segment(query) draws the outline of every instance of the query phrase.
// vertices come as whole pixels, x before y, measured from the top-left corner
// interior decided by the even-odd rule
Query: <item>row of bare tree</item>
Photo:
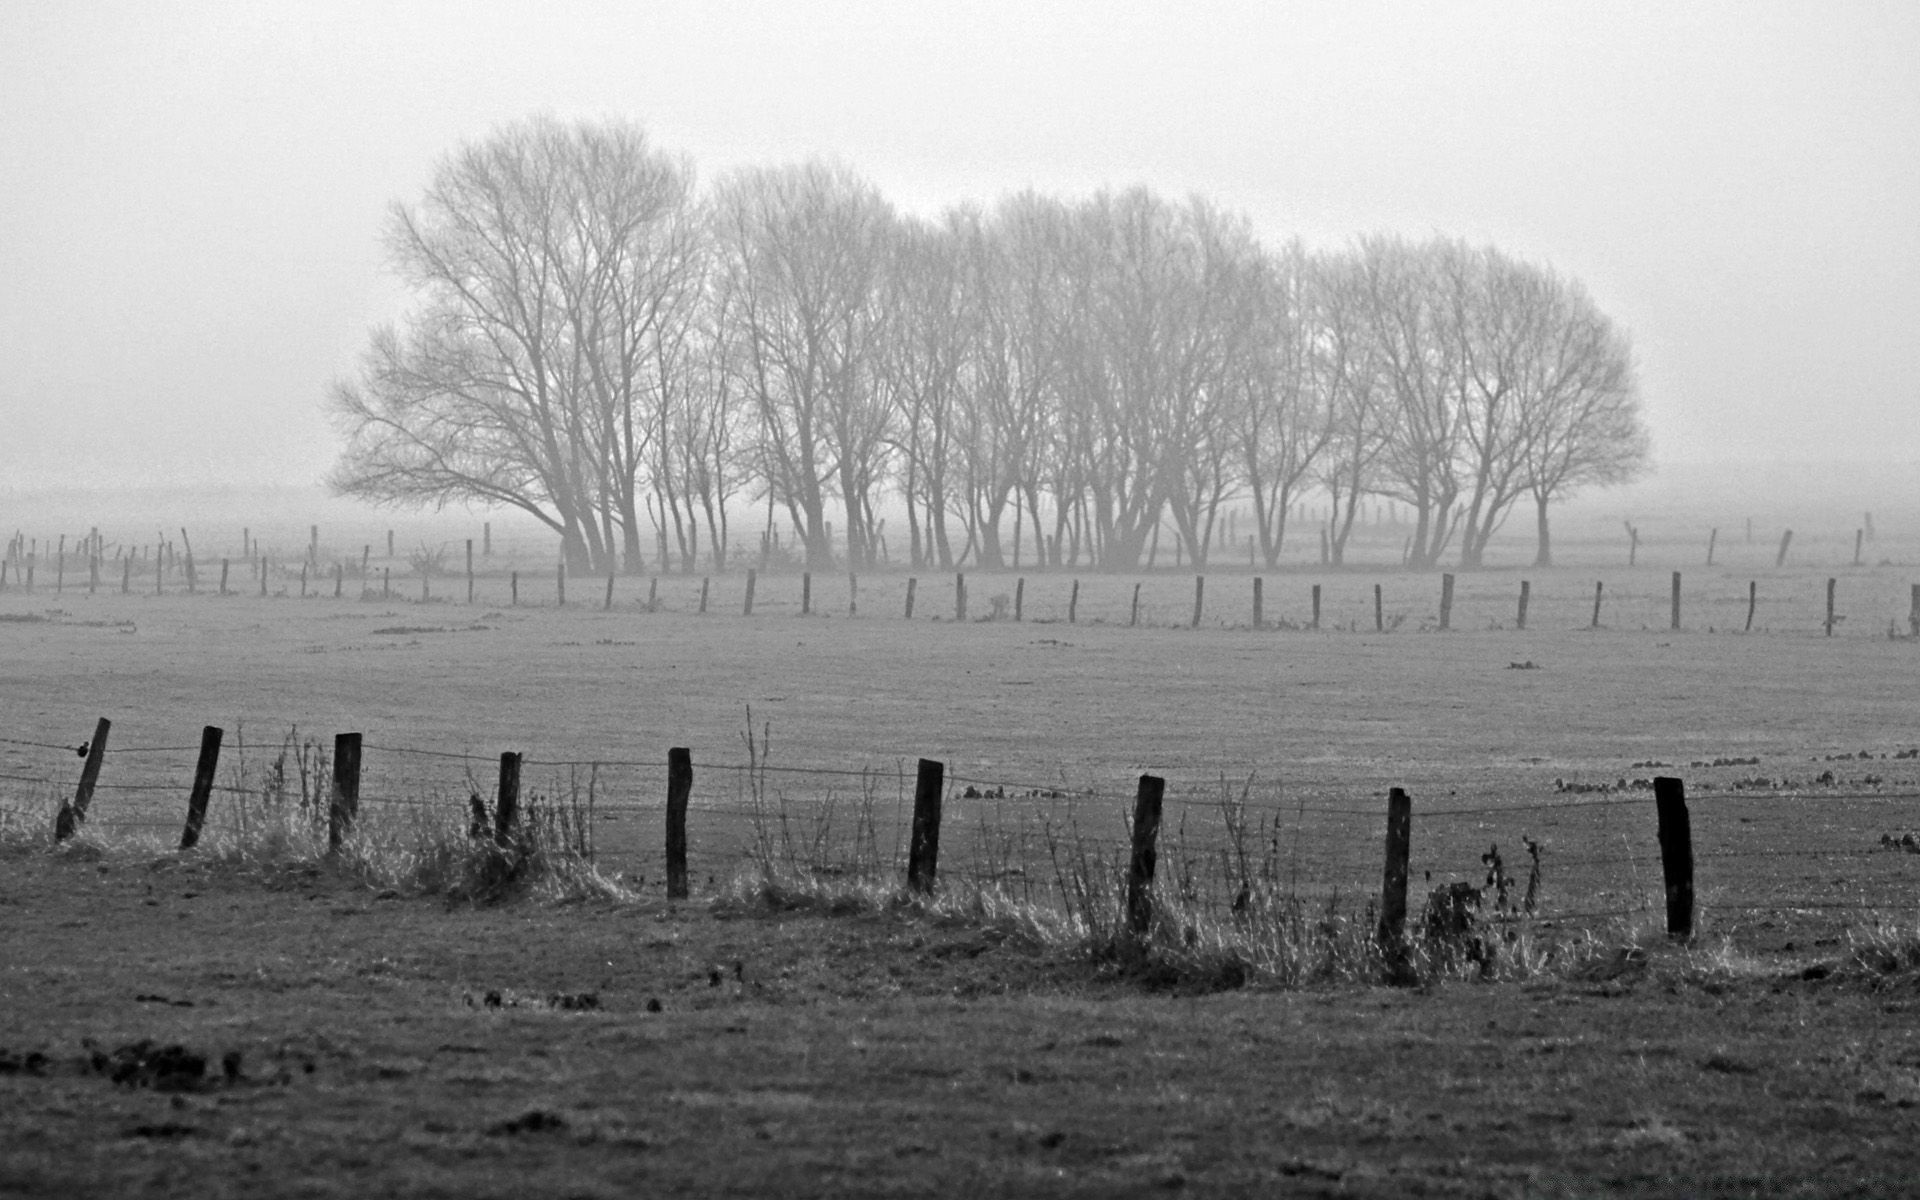
[[[1135,567],[1165,526],[1202,566],[1229,506],[1250,504],[1259,552],[1273,565],[1303,495],[1330,498],[1329,557],[1340,562],[1364,496],[1403,500],[1417,518],[1409,561],[1431,566],[1452,549],[1470,566],[1522,499],[1537,511],[1540,562],[1550,561],[1547,507],[1580,487],[1624,481],[1645,465],[1647,453],[1628,342],[1576,283],[1487,247],[1373,236],[1334,254],[1262,246],[1246,220],[1197,198],[1176,206],[1139,187],[1072,203],[1028,192],[927,220],[903,215],[850,170],[819,163],[738,171],[701,193],[687,162],[656,150],[633,125],[534,120],[503,129],[443,161],[419,206],[393,209],[388,250],[419,301],[400,325],[375,332],[359,377],[336,386],[332,403],[348,440],[333,482],[341,492],[388,504],[494,503],[520,508],[552,527],[574,568],[643,570],[645,534],[660,558],[691,570],[704,549],[724,567],[730,502],[785,509],[814,567],[834,561],[836,515],[850,567],[870,566],[879,553],[884,501],[904,502],[913,563],[1003,565],[1010,537],[1037,561]]]

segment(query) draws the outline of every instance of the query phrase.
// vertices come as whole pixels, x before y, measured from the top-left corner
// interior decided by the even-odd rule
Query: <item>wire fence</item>
[[[1894,777],[1865,786],[1829,772],[1755,788],[1705,770],[1688,794],[1700,905],[1713,929],[1762,933],[1920,915],[1920,780]],[[1659,826],[1649,780],[1619,779],[1585,791],[1467,801],[1442,796],[1423,803],[1415,780],[1410,870],[1415,898],[1456,882],[1526,894],[1537,919],[1569,926],[1659,913],[1665,900]],[[1255,770],[1236,777],[1215,771],[1210,778],[1168,778],[1159,840],[1160,884],[1190,897],[1228,897],[1251,878],[1306,900],[1360,905],[1380,894],[1388,816],[1385,801],[1336,786]],[[686,817],[695,890],[723,883],[753,858],[779,858],[820,873],[904,871],[913,824],[917,760],[911,757],[844,767],[782,766],[745,747],[740,760],[696,763]],[[1065,859],[1111,869],[1127,860],[1134,796],[1127,779],[1034,781],[955,770],[944,775],[940,876],[1043,894],[1056,885]],[[594,859],[602,870],[642,889],[663,885],[669,761],[528,753],[521,762],[523,805],[563,806],[586,817]],[[361,819],[466,825],[474,798],[490,804],[498,784],[497,756],[366,741],[361,749]],[[237,736],[223,744],[210,794],[209,831],[235,830],[277,805],[324,813],[331,786],[331,741],[295,732],[264,741]],[[181,829],[202,746],[111,743],[108,738],[87,817],[88,828],[168,839]],[[52,830],[54,812],[75,795],[91,747],[50,736],[0,736],[0,820]]]

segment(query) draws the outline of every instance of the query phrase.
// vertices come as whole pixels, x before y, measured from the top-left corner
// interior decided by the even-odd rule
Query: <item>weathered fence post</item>
[[[956,573],[955,609],[957,622],[964,622],[967,618],[967,597],[966,578],[964,573]]]
[[[603,602],[603,611],[610,611],[612,606],[616,576],[614,572],[610,571],[607,578]]]
[[[1518,630],[1525,631],[1530,599],[1530,581],[1521,580],[1516,626]]]
[[[671,748],[668,757],[668,785],[665,842],[668,899],[684,899],[688,897],[686,814],[693,781],[693,771],[690,748]]]
[[[89,559],[89,577],[88,594],[92,595],[97,592],[100,574],[100,560],[98,554],[90,554]]]
[[[1752,580],[1749,585],[1749,601],[1744,630],[1750,633],[1757,606],[1757,580]]]
[[[1689,818],[1682,779],[1674,777],[1655,777],[1654,783],[1658,830],[1666,898],[1667,930],[1670,938],[1683,941],[1691,939],[1694,931],[1694,867]]]
[[[466,592],[466,603],[470,605],[474,603],[475,593],[474,556],[473,540],[469,537],[465,542]]]
[[[1671,577],[1671,629],[1678,632],[1682,626],[1682,572],[1674,571]]]
[[[498,787],[495,815],[494,839],[497,846],[504,847],[509,845],[517,818],[522,760],[522,754],[515,752],[503,752],[499,758]]]
[[[133,558],[130,553],[123,561],[122,595],[130,594],[131,570]]]
[[[1263,625],[1263,578],[1256,576],[1252,582],[1252,590],[1253,628],[1260,629]]]
[[[510,571],[510,607],[517,607],[518,601],[518,571]]]
[[[104,760],[112,722],[103,717],[97,720],[93,737],[86,745],[86,761],[72,801],[62,807],[56,817],[55,841],[63,841],[72,836],[85,820]]]
[[[420,602],[424,604],[430,601],[430,575],[423,569],[421,577],[422,588]],[[305,593],[305,579],[306,567],[303,562],[302,569],[302,592],[303,598]]]
[[[1596,581],[1594,596],[1594,602],[1590,628],[1599,629],[1603,594],[1603,581]]]
[[[1447,573],[1442,576],[1442,587],[1440,605],[1439,628],[1443,631],[1450,630],[1455,581],[1454,574]]]
[[[303,561],[301,566],[300,587],[300,596],[303,600],[307,595],[309,567],[310,563]],[[423,576],[423,599],[425,598],[424,593],[425,584]]]
[[[918,766],[908,865],[908,884],[911,891],[922,894],[931,893],[936,879],[944,776],[944,764],[934,760],[920,759]]]
[[[1376,623],[1376,633],[1384,633],[1383,588],[1382,584],[1376,583],[1373,588]]]
[[[857,616],[858,608],[858,585],[857,574],[849,571],[849,607],[848,614],[850,618]]]
[[[1710,533],[1709,545],[1707,549],[1706,562],[1706,566],[1711,568],[1713,565],[1717,540],[1718,527],[1714,527]]]
[[[1205,575],[1196,575],[1193,612],[1192,616],[1191,627],[1197,629],[1200,623],[1203,609]]]
[[[333,773],[329,813],[329,851],[337,852],[356,821],[360,788],[362,751],[362,735],[357,732],[335,735]]]
[[[710,577],[703,577],[698,611],[700,615],[705,615],[707,611],[710,588]]]
[[[491,523],[486,521],[483,525],[483,557],[491,557],[492,552],[491,543]]]
[[[182,851],[194,848],[198,841],[204,824],[206,811],[216,776],[218,758],[223,732],[219,727],[205,726],[203,732],[195,774],[189,799],[188,812],[179,847]]]
[[[1023,576],[1017,579],[1014,601],[1014,618],[1017,623],[1023,620],[1024,594],[1025,581]]]
[[[567,571],[564,560],[556,567],[557,593],[557,606],[564,608],[566,604],[566,587]]]
[[[801,615],[806,616],[811,614],[811,572],[803,572],[803,581]]]
[[[1830,638],[1833,634],[1834,625],[1836,621],[1835,607],[1837,580],[1831,577],[1827,580],[1826,589],[1826,602],[1825,635]]]
[[[1406,917],[1411,833],[1411,799],[1404,789],[1394,786],[1389,793],[1382,894],[1377,935],[1380,944],[1391,951],[1403,944]]]
[[[1783,534],[1776,559],[1776,569],[1782,567],[1787,556],[1793,533],[1792,529],[1786,529]]]
[[[1311,586],[1311,628],[1317,632],[1321,627],[1322,599],[1322,585],[1316,583]]]
[[[1853,566],[1861,566],[1865,530],[1857,528],[1853,560]]]
[[[221,562],[221,572],[219,588],[219,595],[224,596],[228,594],[228,583],[230,564],[229,559],[222,557]]]
[[[1910,613],[1909,617],[1910,635],[1920,638],[1920,584],[1912,584],[1910,588]]]
[[[1077,617],[1077,602],[1080,589],[1080,580],[1074,579],[1071,584],[1069,606],[1069,625],[1076,623]],[[1135,609],[1137,614],[1138,585],[1135,587]]]
[[[913,617],[918,578],[910,577],[907,583],[904,605],[904,618],[909,620]]]
[[[1157,836],[1161,821],[1165,782],[1163,777],[1143,774],[1139,780],[1132,826],[1131,850],[1126,897],[1126,921],[1129,932],[1136,936],[1145,936],[1151,927],[1153,912],[1152,888],[1157,864]]]
[[[344,565],[336,561],[335,568],[335,586],[334,597],[337,599],[342,597],[344,588]]]
[[[747,578],[743,609],[743,616],[751,617],[757,580],[757,570],[749,567]]]
[[[647,612],[653,613],[658,611],[658,593],[659,576],[655,575],[649,579],[649,584],[647,604]]]

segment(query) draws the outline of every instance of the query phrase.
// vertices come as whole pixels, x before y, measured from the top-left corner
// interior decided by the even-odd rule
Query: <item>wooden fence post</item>
[[[1749,586],[1749,601],[1744,630],[1750,633],[1757,606],[1757,580],[1752,580]]]
[[[967,618],[967,600],[966,579],[964,573],[956,573],[956,622],[964,622]]]
[[[1783,534],[1776,559],[1776,569],[1782,567],[1786,559],[1793,534],[1792,529],[1786,529]]]
[[[344,586],[344,565],[336,561],[335,568],[335,585],[334,598],[342,598]]]
[[[104,760],[112,722],[103,717],[97,720],[93,738],[87,743],[85,764],[72,801],[62,806],[56,817],[55,841],[63,841],[72,836],[85,820]]]
[[[1830,638],[1833,634],[1834,625],[1836,621],[1835,606],[1837,579],[1831,577],[1827,580],[1826,591],[1826,602],[1825,635]]]
[[[361,775],[362,735],[357,732],[335,735],[332,786],[329,813],[329,851],[337,852],[357,819]]]
[[[518,571],[510,571],[510,607],[517,607],[518,601]]]
[[[647,612],[653,613],[658,611],[658,590],[659,576],[655,575],[649,579],[649,584],[647,604]]]
[[[1439,628],[1443,631],[1450,630],[1455,580],[1454,574],[1447,573],[1442,576],[1442,587],[1440,605]]]
[[[1403,942],[1406,917],[1411,833],[1411,800],[1403,788],[1393,787],[1389,794],[1382,895],[1377,939],[1383,947],[1398,948]]]
[[[308,585],[309,562],[303,561],[301,566],[300,589],[300,595],[302,599],[306,598]],[[425,597],[424,592],[425,582],[423,575],[423,601]]]
[[[1023,620],[1024,594],[1025,581],[1023,576],[1017,580],[1014,601],[1014,618],[1017,623]]]
[[[668,899],[684,899],[688,897],[686,814],[693,781],[693,771],[690,748],[671,748],[668,757],[668,783],[665,842]]]
[[[1599,629],[1603,592],[1603,581],[1596,581],[1594,596],[1594,602],[1590,628]]]
[[[1670,939],[1689,941],[1694,933],[1694,867],[1689,818],[1682,779],[1674,777],[1655,777],[1654,783],[1658,830],[1666,898],[1667,928]]]
[[[803,572],[803,585],[801,615],[806,616],[811,614],[811,572]]]
[[[1920,584],[1911,584],[1910,589],[1910,613],[1909,617],[1910,635],[1920,638]]]
[[[483,525],[483,557],[491,557],[492,552],[491,543],[491,523],[486,521]]]
[[[710,587],[710,577],[703,577],[699,605],[699,615],[705,615],[707,611]]]
[[[848,614],[850,618],[857,616],[858,587],[857,574],[849,571],[849,609]]]
[[[1671,629],[1678,632],[1682,626],[1682,572],[1674,571],[1671,577]]]
[[[910,621],[913,617],[918,578],[910,577],[907,582],[904,606],[904,618]]]
[[[1518,630],[1525,631],[1530,597],[1530,582],[1526,580],[1521,580],[1516,626]]]
[[[1200,623],[1203,609],[1205,575],[1196,575],[1193,612],[1192,616],[1191,627],[1197,629]]]
[[[100,572],[100,560],[98,554],[90,554],[89,559],[89,576],[88,595],[96,594],[98,588]]]
[[[1376,583],[1373,588],[1376,623],[1376,633],[1384,633],[1383,588],[1382,584]]]
[[[743,608],[743,616],[751,617],[752,613],[757,579],[756,569],[749,568],[748,573]]]
[[[919,759],[908,865],[908,886],[911,891],[922,894],[931,893],[936,879],[944,776],[944,764],[935,760]]]
[[[494,836],[496,845],[504,848],[509,845],[516,821],[519,798],[522,755],[516,752],[502,752],[499,764]]]
[[[1077,617],[1077,602],[1080,589],[1080,580],[1074,579],[1071,584],[1069,606],[1069,625],[1076,623]],[[1137,615],[1138,586],[1136,583],[1135,594],[1135,610]]]
[[[1707,551],[1706,562],[1706,566],[1710,568],[1713,566],[1718,532],[1717,527],[1714,527],[1710,533],[1709,545]]]
[[[182,851],[193,849],[198,842],[204,823],[206,811],[215,779],[219,753],[223,732],[219,727],[205,726],[203,731],[197,764],[189,799],[188,812],[179,847]]]
[[[469,537],[465,542],[466,590],[466,602],[469,606],[474,603],[475,589],[474,564],[474,553],[473,540]]]
[[[391,567],[383,567],[383,575],[382,596],[383,600],[391,599]],[[264,568],[264,559],[263,561],[263,573],[262,594],[265,595]]]
[[[603,611],[611,611],[616,577],[614,572],[610,571],[607,578],[603,602]]]
[[[423,569],[421,579],[422,589],[420,602],[424,604],[430,601],[430,575]],[[305,593],[305,579],[306,567],[303,562],[302,569],[302,592],[303,598]]]
[[[1126,900],[1126,920],[1128,931],[1135,936],[1146,936],[1151,926],[1153,911],[1152,887],[1157,866],[1157,834],[1160,827],[1165,783],[1164,778],[1143,774],[1139,779],[1133,820]]]
[[[228,583],[230,564],[229,559],[222,557],[221,562],[221,572],[219,590],[219,595],[224,596],[228,594]]]
[[[1316,631],[1321,628],[1322,596],[1322,585],[1316,583],[1311,586],[1311,628]]]
[[[566,603],[566,589],[567,569],[564,560],[556,567],[557,593],[557,607],[565,608]]]
[[[1857,529],[1853,560],[1853,566],[1861,566],[1865,529]]]
[[[131,568],[133,559],[130,553],[123,561],[122,595],[130,594]]]

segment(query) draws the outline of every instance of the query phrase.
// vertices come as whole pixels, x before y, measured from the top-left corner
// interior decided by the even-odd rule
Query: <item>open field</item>
[[[1126,625],[1134,578],[1086,577],[1076,624],[1056,610],[1070,577],[1029,575],[1026,621],[951,621],[952,595],[925,578],[915,621],[901,620],[902,576],[862,579],[860,616],[823,582],[803,619],[796,575],[765,576],[751,619],[731,601],[687,612],[688,579],[663,580],[658,613],[623,579],[615,606],[542,607],[295,596],[0,595],[0,798],[16,823],[47,829],[98,715],[116,723],[93,819],[109,849],[10,850],[0,859],[1,1193],[614,1195],[635,1190],[754,1194],[1217,1194],[1887,1194],[1910,1179],[1920,1078],[1912,971],[1854,964],[1847,940],[1884,916],[1914,928],[1920,857],[1883,848],[1880,836],[1920,827],[1913,641],[1885,635],[1905,613],[1907,571],[1842,573],[1841,629],[1822,637],[1825,572],[1760,572],[1767,619],[1740,635],[1706,614],[1745,594],[1744,577],[1700,578],[1681,632],[1666,629],[1667,571],[1606,572],[1621,613],[1589,631],[1592,572],[1537,572],[1528,630],[1511,628],[1515,573],[1461,575],[1451,632],[1435,630],[1436,576],[1345,573],[1269,576],[1266,619],[1298,625],[1312,582],[1328,597],[1322,630],[1245,628],[1246,577],[1210,576],[1207,617],[1191,630],[1191,575],[1146,578],[1141,627]],[[1659,862],[1647,775],[1688,781],[1703,909],[1700,948],[1608,957],[1527,982],[1388,989],[1348,983],[1167,995],[985,924],[908,909],[827,916],[756,905],[726,887],[775,810],[841,848],[862,805],[893,862],[917,756],[949,765],[945,874],[972,879],[1011,862],[1044,903],[1047,827],[1117,849],[1138,773],[1170,780],[1161,878],[1211,878],[1225,845],[1222,798],[1244,801],[1304,895],[1377,895],[1386,787],[1414,794],[1414,889],[1484,874],[1479,855],[1497,841],[1523,875],[1522,836],[1543,844],[1542,924],[1623,944],[1658,929]],[[216,794],[209,856],[172,853],[201,725],[227,728],[222,782],[255,790],[287,731],[366,734],[365,810],[416,804],[456,815],[504,749],[527,753],[530,787],[561,798],[594,779],[599,858],[637,900],[474,908],[378,892],[320,866],[261,871],[221,865],[232,793]],[[168,1090],[118,1086],[91,1068],[83,1038],[111,1053],[142,1038],[240,1058],[237,1078]],[[693,904],[669,906],[658,889],[665,750],[694,750]],[[772,745],[758,796],[745,768],[747,708]],[[973,615],[1014,584],[970,574]],[[1372,584],[1400,623],[1372,633]],[[557,1009],[546,998],[589,994],[593,1011]]]

